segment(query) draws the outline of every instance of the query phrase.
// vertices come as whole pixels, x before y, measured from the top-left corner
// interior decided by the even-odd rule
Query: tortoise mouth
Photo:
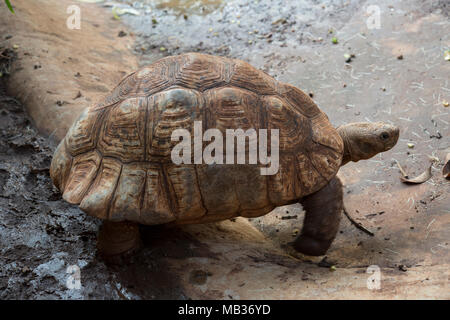
[[[389,150],[392,148],[397,144],[399,137],[399,128],[397,127],[392,126],[390,129],[391,134],[391,138],[386,147],[387,149],[385,150]]]
[[[383,151],[385,151],[389,150],[395,146],[399,138],[399,128],[395,126],[388,124],[383,123],[379,123],[381,126],[381,134],[378,135],[380,140],[383,141],[383,145],[384,149]]]

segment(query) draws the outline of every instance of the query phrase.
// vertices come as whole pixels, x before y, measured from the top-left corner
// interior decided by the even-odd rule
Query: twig
[[[395,160],[400,171],[403,176],[403,177],[407,178],[408,176],[404,170],[401,166],[399,162],[396,160]]]
[[[370,231],[364,227],[359,223],[354,220],[349,214],[344,205],[343,207],[343,211],[345,215],[349,220],[352,224],[365,233],[371,236],[374,236],[374,233]]]

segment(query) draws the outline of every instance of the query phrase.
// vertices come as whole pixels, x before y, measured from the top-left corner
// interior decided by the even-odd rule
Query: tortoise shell
[[[340,166],[343,154],[343,141],[326,116],[305,93],[293,86],[279,82],[243,61],[195,53],[190,53],[164,58],[127,76],[103,101],[88,108],[73,125],[59,145],[53,158],[50,171],[52,180],[69,203],[78,204],[83,211],[98,218],[116,221],[127,220],[149,225],[168,223],[197,223],[221,220],[237,216],[256,217],[271,211],[275,207],[291,203],[322,188],[335,176]],[[171,159],[171,149],[178,143],[170,140],[174,129],[185,128],[193,134],[194,121],[202,121],[203,130],[217,128],[225,135],[225,129],[279,129],[279,171],[273,175],[260,175],[260,164],[174,164]]]

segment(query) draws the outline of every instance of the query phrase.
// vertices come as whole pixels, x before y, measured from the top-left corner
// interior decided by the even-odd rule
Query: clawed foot
[[[306,235],[300,235],[295,241],[293,245],[295,250],[303,254],[311,256],[320,256],[325,254],[330,246],[333,240],[319,240]]]

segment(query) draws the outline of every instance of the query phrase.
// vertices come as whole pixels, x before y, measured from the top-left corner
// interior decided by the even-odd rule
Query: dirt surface
[[[7,84],[8,92],[23,103],[35,126],[46,136],[50,136],[58,141],[63,137],[74,120],[78,117],[82,110],[102,97],[126,75],[137,67],[137,59],[128,49],[134,42],[131,37],[118,37],[122,27],[100,8],[81,3],[76,3],[80,11],[79,29],[74,27],[72,17],[75,11],[70,7],[75,2],[65,0],[27,1],[19,0],[14,2],[16,15],[9,14],[4,3],[1,4],[0,18],[1,41],[5,47],[15,48],[18,58],[12,68],[12,73]]]
[[[289,244],[301,228],[303,212],[299,205],[283,207],[260,219],[227,221],[221,223],[172,229],[143,227],[144,247],[126,267],[108,267],[96,258],[95,242],[99,221],[88,217],[76,207],[66,204],[52,186],[47,172],[53,148],[46,136],[39,136],[19,103],[1,91],[0,216],[0,298],[109,299],[211,298],[226,299],[333,299],[434,298],[449,299],[449,277],[450,183],[440,175],[443,159],[450,146],[450,111],[442,102],[450,100],[448,78],[450,63],[444,59],[444,51],[450,48],[448,6],[445,1],[400,1],[392,5],[387,1],[376,1],[381,11],[381,29],[367,29],[367,1],[309,1],[299,2],[271,1],[207,1],[189,1],[182,9],[179,1],[120,1],[129,9],[134,2],[140,16],[122,15],[121,21],[113,20],[111,11],[98,5],[82,5],[102,14],[99,25],[125,31],[120,38],[116,32],[107,35],[110,39],[135,40],[132,46],[142,66],[166,55],[190,51],[211,53],[244,59],[279,79],[309,92],[335,125],[357,121],[388,121],[401,127],[399,144],[392,150],[367,161],[347,165],[338,172],[345,185],[345,203],[351,215],[376,234],[373,238],[356,229],[344,218],[337,238],[326,257],[311,258],[294,253]],[[68,97],[79,90],[79,81],[71,82],[78,66],[107,65],[108,56],[97,55],[95,62],[87,63],[92,50],[85,50],[81,60],[74,64],[61,63],[58,49],[71,41],[51,43],[53,55],[45,55],[48,64],[57,63],[61,76],[56,82],[49,77],[57,72],[35,67],[26,52],[42,50],[42,42],[33,43],[23,35],[23,21],[16,24],[20,36],[2,40],[1,45],[11,47],[17,43],[18,60],[7,83],[30,110],[29,94],[36,98],[37,110],[55,110],[44,101],[53,101],[55,94]],[[396,160],[414,177],[430,165],[429,156],[439,158],[432,166],[433,177],[423,185],[407,186],[400,182]],[[97,91],[90,85],[91,101],[101,96],[106,88],[111,89],[114,78],[107,76],[102,84],[103,69],[92,69],[92,83],[101,84],[104,89]],[[377,265],[381,272],[381,290],[369,290],[367,267]],[[81,289],[69,289],[67,267],[77,264],[81,273]],[[27,15],[40,7],[17,1]],[[15,76],[14,71],[29,76],[29,83],[22,86]],[[53,119],[45,123],[47,135],[59,126]],[[81,107],[72,99],[61,116]],[[59,5],[53,16],[61,18],[66,8]],[[41,30],[36,30],[44,39],[53,38]],[[56,4],[51,1],[43,1],[43,9]],[[89,23],[95,28],[97,21],[92,15]],[[348,63],[344,54],[355,54]],[[119,58],[117,69],[126,69]],[[29,113],[36,124],[36,113]],[[92,48],[110,49],[92,44]],[[80,35],[79,41],[88,41]]]

